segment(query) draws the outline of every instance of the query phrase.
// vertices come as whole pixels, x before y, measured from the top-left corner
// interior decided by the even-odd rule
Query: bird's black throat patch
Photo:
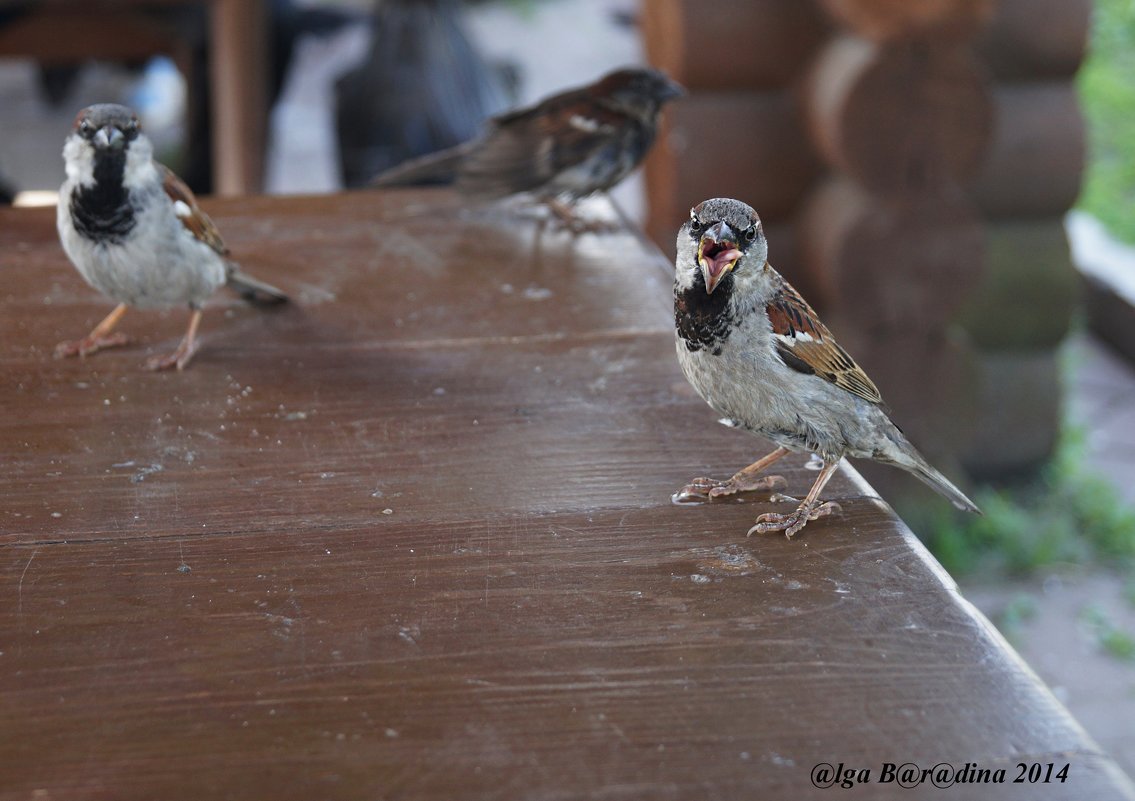
[[[733,287],[733,277],[730,273],[718,285],[712,295],[706,292],[704,278],[698,275],[693,286],[682,290],[675,283],[675,322],[677,333],[689,351],[709,350],[714,356],[720,354],[722,344],[730,335],[738,322],[729,305]]]
[[[90,186],[80,186],[73,191],[70,199],[69,208],[73,223],[79,234],[95,242],[120,242],[136,225],[135,215],[124,181],[126,155],[125,151],[97,152],[94,163],[94,184]]]

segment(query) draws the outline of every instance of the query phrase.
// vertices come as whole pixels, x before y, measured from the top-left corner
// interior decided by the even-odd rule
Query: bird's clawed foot
[[[182,370],[186,367],[198,350],[198,346],[195,341],[189,342],[183,340],[177,349],[168,355],[151,357],[144,364],[144,368],[151,371],[162,371],[172,369]]]
[[[842,510],[836,502],[805,501],[798,506],[794,512],[788,514],[770,513],[763,514],[758,517],[754,526],[749,529],[747,536],[756,533],[760,534],[782,530],[789,539],[802,529],[809,522]]]
[[[152,370],[156,372],[160,370],[184,370],[186,364],[190,363],[197,351],[196,339],[186,337],[173,353],[166,356],[151,356],[144,364],[146,370]]]
[[[694,479],[676,494],[675,499],[680,502],[718,498],[742,492],[779,489],[787,486],[785,479],[779,475],[758,476],[746,475],[743,471],[726,480],[721,480],[703,477]]]
[[[62,358],[78,356],[82,358],[95,353],[100,350],[127,345],[131,339],[123,333],[116,333],[104,335],[93,334],[78,340],[61,342],[55,348],[54,352],[55,358]]]
[[[145,369],[153,371],[161,371],[175,368],[180,371],[186,367],[198,350],[196,335],[201,319],[202,313],[200,309],[193,309],[188,329],[177,349],[172,353],[163,357],[152,357],[146,361],[144,365]]]

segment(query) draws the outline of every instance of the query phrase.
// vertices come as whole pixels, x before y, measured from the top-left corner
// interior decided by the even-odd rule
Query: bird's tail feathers
[[[230,262],[230,269],[227,280],[227,286],[237,293],[248,303],[258,306],[271,306],[288,302],[289,296],[281,290],[273,286],[242,272],[239,267]]]
[[[456,181],[459,167],[469,150],[469,143],[458,146],[409,160],[380,173],[369,182],[370,187],[420,186],[438,184],[450,184]]]
[[[970,499],[947,478],[918,455],[907,468],[913,475],[947,499],[958,509],[981,515],[981,511],[974,502]]]

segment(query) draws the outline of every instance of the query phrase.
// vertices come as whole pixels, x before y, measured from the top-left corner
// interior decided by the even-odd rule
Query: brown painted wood
[[[841,470],[830,486],[844,513],[812,524],[795,540],[743,536],[755,515],[773,507],[762,497],[699,506],[673,507],[668,495],[696,473],[727,474],[761,454],[766,443],[722,427],[683,381],[672,353],[668,265],[633,231],[573,237],[502,209],[464,213],[445,192],[399,193],[205,202],[246,269],[293,292],[298,303],[267,314],[220,296],[206,310],[203,350],[187,372],[156,375],[139,369],[144,356],[177,341],[184,315],[131,312],[122,324],[141,344],[78,361],[52,359],[54,342],[83,332],[110,307],[67,266],[48,210],[0,210],[1,459],[0,488],[0,798],[650,798],[829,798],[808,781],[819,761],[874,768],[884,761],[977,763],[1013,773],[1017,761],[1070,762],[1069,783],[1043,787],[1044,798],[1132,798],[1131,786],[865,485]],[[1035,786],[953,787],[954,798],[1036,798]],[[792,489],[801,493],[815,474],[791,457],[783,468]],[[890,784],[861,789],[860,798],[927,798]]]
[[[970,202],[961,195],[916,197],[893,201],[868,194],[850,180],[837,178],[826,182],[811,194],[803,207],[796,229],[803,283],[819,308],[848,322],[856,330],[886,339],[896,335],[921,337],[942,330],[972,296],[984,266],[984,228]],[[770,242],[770,259],[774,258],[775,243]]]
[[[993,221],[985,226],[986,252],[986,268],[978,281],[971,286],[971,295],[958,319],[977,345],[986,350],[1055,350],[1066,336],[1079,305],[1079,276],[1073,261],[1062,217]]]
[[[1135,362],[1135,307],[1124,293],[1104,276],[1097,274],[1090,275],[1084,274],[1080,293],[1089,327],[1096,336],[1107,343],[1129,361]]]
[[[979,380],[977,384],[980,402],[984,411],[963,454],[963,462],[972,475],[984,477],[1034,474],[1049,462],[1056,447],[1062,413],[1061,404],[1061,375],[1058,351],[1038,348],[1027,350],[985,350],[978,352]]]
[[[823,16],[813,4],[778,0],[748,0],[741,4],[733,0],[652,0],[639,6],[644,44],[649,61],[692,90],[730,90],[781,89],[793,84],[825,37],[827,28]]]
[[[990,25],[977,40],[976,45],[983,61],[997,79],[1013,81],[1045,79],[1071,79],[1080,66],[1087,48],[1091,24],[1092,0],[999,0]]]
[[[891,41],[922,37],[940,40],[944,38],[963,39],[972,35],[987,24],[997,4],[997,0],[919,0],[915,3],[908,0],[821,0],[822,7],[837,21],[849,27],[861,36],[878,41]]]
[[[993,114],[988,89],[978,66],[965,47],[920,41],[880,45],[850,36],[835,37],[820,54],[806,86],[808,128],[817,147],[831,165],[878,194],[922,193],[947,186],[974,175],[990,142]]]
[[[73,65],[82,60],[108,60],[124,62],[140,62],[162,52],[180,56],[185,47],[177,38],[176,33],[156,19],[117,8],[87,9],[72,5],[45,13],[33,13],[16,18],[0,29],[0,56],[33,58],[39,63],[49,65]]]
[[[1053,81],[1021,84],[1000,84],[993,91],[996,119],[992,142],[969,192],[985,214],[993,218],[1051,217],[1063,214],[1073,205],[1080,192],[1085,160],[1086,132],[1074,82]]]
[[[211,101],[214,118],[220,123],[213,127],[213,149],[216,162],[216,193],[222,195],[252,194],[261,191],[263,183],[264,158],[268,116],[268,12],[265,0],[210,0],[210,44],[213,54],[210,59]]]
[[[668,109],[662,134],[645,162],[649,210],[647,228],[653,239],[672,256],[674,235],[694,204],[713,197],[735,197],[753,205],[767,222],[788,221],[823,167],[803,128],[802,112],[792,92],[739,91],[692,93]]]

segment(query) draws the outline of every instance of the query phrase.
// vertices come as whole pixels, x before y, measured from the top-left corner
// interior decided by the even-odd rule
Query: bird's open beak
[[[707,294],[711,294],[727,273],[733,269],[737,261],[743,254],[737,247],[736,238],[731,228],[725,222],[720,222],[707,230],[700,239],[698,250],[698,262],[705,280]]]
[[[121,130],[114,126],[110,125],[101,128],[94,134],[92,141],[95,146],[100,149],[121,149],[125,143],[125,137]]]

